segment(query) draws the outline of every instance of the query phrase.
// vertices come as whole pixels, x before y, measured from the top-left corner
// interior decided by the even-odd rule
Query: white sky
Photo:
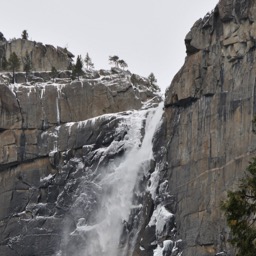
[[[83,58],[88,51],[96,69],[110,69],[108,59],[109,55],[118,55],[120,59],[124,59],[127,63],[131,72],[147,77],[150,72],[154,73],[163,92],[170,83],[174,75],[181,67],[184,62],[185,54],[184,38],[196,20],[202,17],[216,6],[219,0],[131,0],[127,1],[121,0],[43,0],[6,0],[1,3],[0,30],[7,39],[21,37],[21,33],[25,28],[29,35],[29,39],[56,46],[67,47],[74,55],[81,54]]]

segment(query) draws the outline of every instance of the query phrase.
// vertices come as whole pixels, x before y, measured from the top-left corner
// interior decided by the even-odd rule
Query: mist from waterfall
[[[93,182],[101,192],[97,210],[94,214],[94,222],[89,224],[84,222],[82,218],[78,223],[74,233],[78,233],[86,237],[86,245],[82,252],[74,253],[74,255],[93,256],[101,255],[102,256],[120,256],[119,245],[121,235],[123,230],[124,224],[128,222],[131,210],[135,207],[140,207],[132,203],[136,183],[139,175],[148,172],[150,166],[150,161],[153,157],[152,146],[152,140],[155,132],[160,123],[163,111],[163,104],[159,104],[158,108],[151,108],[147,110],[134,111],[131,115],[127,116],[123,122],[117,129],[127,129],[127,134],[122,142],[125,148],[125,152],[121,159],[112,159],[103,170],[102,166],[97,171],[98,175]],[[120,142],[116,142],[110,147],[118,147]]]

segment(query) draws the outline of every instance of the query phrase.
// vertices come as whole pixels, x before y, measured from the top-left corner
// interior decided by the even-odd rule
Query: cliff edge
[[[175,195],[177,205],[176,214],[178,236],[184,241],[184,256],[223,255],[235,255],[228,242],[229,233],[223,214],[220,210],[220,201],[226,197],[226,191],[236,187],[238,178],[244,175],[244,171],[251,157],[255,155],[256,139],[252,132],[252,122],[256,109],[255,88],[256,66],[255,62],[256,54],[255,50],[256,34],[256,1],[245,0],[241,1],[229,0],[221,0],[213,11],[195,23],[185,38],[187,53],[185,63],[173,80],[171,85],[166,92],[165,107],[165,129],[167,136],[167,158],[168,166],[166,170],[171,194]]]

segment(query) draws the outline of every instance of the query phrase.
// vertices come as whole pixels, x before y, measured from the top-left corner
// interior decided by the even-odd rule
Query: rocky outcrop
[[[32,70],[39,71],[50,71],[54,66],[58,70],[65,70],[69,67],[71,62],[74,55],[64,48],[59,47],[55,48],[54,46],[50,45],[46,45],[33,41],[21,39],[15,39],[8,41],[4,41],[0,43],[0,63],[2,63],[2,58],[4,57],[8,60],[12,52],[15,52],[20,59],[21,60],[20,71],[24,71],[24,59],[27,53],[28,53],[32,63]]]
[[[235,187],[238,179],[244,175],[244,171],[251,157],[255,155],[256,139],[252,132],[252,121],[255,114],[255,81],[256,75],[255,56],[256,26],[255,19],[255,1],[246,0],[242,1],[226,0],[221,0],[212,13],[195,23],[185,40],[188,55],[184,65],[174,78],[170,87],[166,92],[165,107],[166,105],[165,118],[166,125],[162,127],[167,136],[167,161],[168,181],[171,194],[175,196],[177,206],[176,215],[178,237],[182,239],[184,244],[183,256],[224,255],[235,255],[228,241],[229,233],[223,214],[220,210],[220,201],[226,197],[226,191]]]

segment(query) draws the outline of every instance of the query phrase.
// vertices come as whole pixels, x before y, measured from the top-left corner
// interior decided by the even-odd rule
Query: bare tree
[[[127,63],[123,60],[118,60],[118,63],[123,70],[125,70],[123,69],[128,67]]]
[[[116,65],[114,66],[118,67],[119,62],[118,64],[119,58],[119,57],[115,55],[113,56],[109,56],[109,61],[110,63]]]

